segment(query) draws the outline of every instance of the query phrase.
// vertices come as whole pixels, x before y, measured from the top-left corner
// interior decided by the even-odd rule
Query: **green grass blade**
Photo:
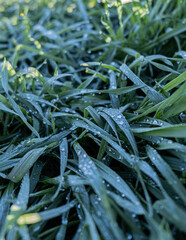
[[[133,128],[132,130],[134,134],[139,135],[160,136],[158,137],[162,137],[181,138],[185,138],[186,134],[186,124],[181,125],[180,124],[169,126],[164,127],[152,128]]]
[[[165,162],[157,152],[156,150],[151,147],[148,146],[147,148],[147,152],[150,158],[153,163],[164,177],[165,177],[167,181],[184,202],[185,204],[186,202],[186,191],[182,184],[180,182],[178,178],[174,173],[167,163]]]
[[[32,166],[37,160],[44,152],[46,148],[47,147],[42,147],[44,148],[40,148],[31,150],[25,154],[25,156],[20,159],[20,160],[16,165],[11,171],[8,176],[9,179],[14,182],[19,182],[24,176]]]

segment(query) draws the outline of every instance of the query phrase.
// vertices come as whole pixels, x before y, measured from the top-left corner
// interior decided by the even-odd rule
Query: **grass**
[[[2,0],[0,7],[0,127],[0,181],[0,239],[14,240],[21,239],[27,240],[32,239],[67,239],[119,240],[123,239],[160,240],[185,239],[186,227],[186,192],[185,188],[186,176],[186,45],[185,37],[186,27],[185,0],[129,1],[119,1],[71,0],[67,1],[27,0]]]

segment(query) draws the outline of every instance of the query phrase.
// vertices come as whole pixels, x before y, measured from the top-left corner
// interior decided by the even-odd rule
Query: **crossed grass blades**
[[[184,239],[186,228],[186,191],[184,187],[186,179],[186,50],[185,32],[186,28],[184,1],[180,0],[164,1],[110,1],[81,0],[73,1],[21,0],[1,0],[0,11],[0,77],[1,81],[0,92],[0,181],[0,239],[14,240],[19,239],[74,239],[112,240],[131,239],[150,239],[155,240]]]

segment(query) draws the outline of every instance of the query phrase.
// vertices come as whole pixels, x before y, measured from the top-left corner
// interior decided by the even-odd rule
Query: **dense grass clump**
[[[186,227],[186,191],[185,186],[186,178],[186,35],[185,0],[148,0],[134,1],[114,0],[110,1],[82,0],[1,0],[0,11],[0,167],[0,240],[37,239],[102,240],[143,240],[147,239],[160,240],[185,239]]]

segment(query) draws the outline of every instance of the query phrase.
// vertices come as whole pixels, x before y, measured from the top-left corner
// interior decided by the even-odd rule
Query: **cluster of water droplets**
[[[162,126],[166,124],[164,123],[163,122],[163,121],[155,119],[147,119],[149,118],[145,119],[141,122],[144,123],[155,125]]]
[[[79,157],[79,169],[83,172],[85,176],[89,176],[94,177],[95,175],[96,167],[92,160],[90,159],[86,153],[83,153],[79,150],[77,153]]]

